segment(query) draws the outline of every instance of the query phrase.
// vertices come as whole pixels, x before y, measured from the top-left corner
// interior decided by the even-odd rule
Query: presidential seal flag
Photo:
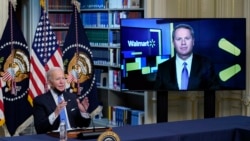
[[[3,101],[0,106],[3,104],[4,110],[4,117],[5,121],[8,131],[11,136],[18,135],[21,130],[28,126],[32,121],[32,108],[28,100],[29,75],[29,49],[26,42],[22,32],[18,24],[15,11],[13,6],[11,2],[9,2],[9,17],[4,30],[0,44],[0,50],[1,58],[0,64],[1,90]]]
[[[54,67],[59,67],[63,68],[62,55],[61,51],[54,32],[53,31],[49,21],[45,6],[46,5],[44,0],[40,0],[41,10],[41,14],[40,19],[38,25],[36,29],[35,35],[32,46],[31,53],[31,66],[30,71],[33,73],[30,73],[30,79],[29,94],[31,102],[36,96],[37,96],[44,93],[49,89],[48,86],[46,78],[46,71],[51,68]]]
[[[86,97],[88,97],[90,105],[88,111],[91,115],[93,117],[98,114],[102,111],[102,107],[98,101],[96,84],[95,79],[93,63],[93,58],[89,42],[87,37],[80,17],[79,10],[80,5],[77,1],[73,0],[72,2],[73,6],[73,12],[71,17],[71,21],[68,32],[66,36],[65,41],[62,52],[63,52],[63,59],[65,71],[65,75],[67,76],[67,81],[68,85],[67,90],[78,95],[80,99]]]

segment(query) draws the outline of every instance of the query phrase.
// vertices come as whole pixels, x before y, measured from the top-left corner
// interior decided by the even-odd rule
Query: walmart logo
[[[238,56],[241,54],[241,50],[230,42],[224,38],[221,38],[218,44],[219,48],[231,54],[231,55]],[[226,81],[234,76],[241,71],[241,66],[239,64],[235,64],[231,66],[221,71],[220,70],[219,76],[222,81]]]
[[[150,42],[149,40],[149,46],[153,48],[155,46],[155,42],[152,38]]]
[[[149,47],[154,48],[156,46],[155,41],[156,40],[150,39],[152,40],[144,41],[138,41],[128,40],[128,46],[131,47]]]

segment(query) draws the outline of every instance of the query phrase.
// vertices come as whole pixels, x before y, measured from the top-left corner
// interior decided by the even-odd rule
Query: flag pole
[[[76,47],[76,65],[78,68],[79,54],[79,48],[78,33],[78,28],[77,23],[80,21],[77,21],[77,12],[80,12],[80,3],[76,0],[72,0],[72,4],[74,5],[74,9],[78,9],[73,11],[76,11],[72,14],[75,14],[75,20],[74,18],[75,22],[75,27],[76,27],[75,31]],[[81,95],[80,85],[79,78],[80,80],[79,76],[80,77],[77,71],[77,95]]]
[[[12,78],[11,81],[11,94],[16,95],[17,95],[16,88],[16,84],[15,77],[14,68],[13,70],[14,64],[13,66],[14,62],[14,54],[15,56],[14,52],[15,52],[13,44],[14,37],[13,30],[13,24],[12,17],[13,19],[12,5],[15,11],[16,7],[16,0],[10,0],[10,4],[11,3],[9,6],[10,12],[9,19],[10,17],[10,28],[11,44],[11,66],[10,66]]]
[[[47,53],[48,51],[47,46],[46,41],[47,43],[46,32],[46,19],[45,15],[47,14],[45,14],[47,9],[46,6],[46,1],[44,0],[40,0],[40,4],[42,9],[43,7],[43,11],[41,12],[45,13],[42,15],[44,15],[43,22],[43,28],[42,26],[43,30],[42,28],[43,33],[42,34],[42,38],[44,46],[44,53],[45,51],[44,56],[45,54],[44,58],[44,62],[45,66],[44,65],[45,70],[45,74],[47,72],[49,68],[48,67],[48,63],[47,65],[48,61],[48,55],[47,57],[48,53]],[[46,93],[48,90],[48,86],[47,79],[45,76],[45,80],[44,89]]]

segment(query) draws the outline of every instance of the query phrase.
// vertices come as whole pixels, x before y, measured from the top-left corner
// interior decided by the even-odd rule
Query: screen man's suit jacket
[[[193,54],[192,64],[191,68],[191,72],[189,77],[188,90],[215,90],[219,88],[219,81],[218,77],[214,71],[214,69],[213,65],[207,58],[200,56],[196,54]],[[179,90],[177,81],[176,68],[176,57],[174,56],[168,60],[158,65],[158,70],[155,83],[155,89],[158,90]]]
[[[60,122],[60,118],[59,115],[53,124],[52,126],[49,122],[48,116],[52,113],[53,113],[56,108],[56,104],[50,91],[49,91],[46,93],[36,97],[33,102],[33,107],[34,123],[36,131],[38,134],[41,133],[46,133],[53,130],[57,130],[59,126]],[[82,117],[78,108],[76,98],[77,98],[76,94],[73,94],[66,92],[63,93],[64,99],[66,101],[68,101],[66,107],[70,124],[72,128],[81,127],[88,127],[90,123],[90,118],[88,119]]]

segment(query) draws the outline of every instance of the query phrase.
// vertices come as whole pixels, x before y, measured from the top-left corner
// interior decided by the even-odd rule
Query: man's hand
[[[54,111],[56,116],[60,116],[59,115],[61,111],[62,110],[66,107],[67,103],[66,101],[62,100],[57,106],[55,110],[56,111]]]
[[[89,102],[88,97],[86,97],[80,102],[78,98],[77,100],[79,110],[83,113],[87,113],[87,111],[89,106]]]

